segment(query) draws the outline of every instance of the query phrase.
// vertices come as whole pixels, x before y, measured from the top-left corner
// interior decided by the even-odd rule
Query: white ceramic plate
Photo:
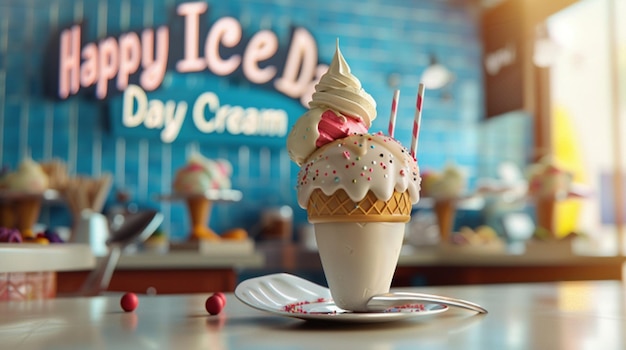
[[[367,323],[395,321],[409,318],[429,316],[447,311],[449,307],[439,304],[421,304],[409,305],[398,308],[391,308],[383,312],[361,313],[355,313],[338,308],[332,300],[329,289],[298,277],[288,274],[281,273],[248,279],[242,282],[236,287],[235,296],[244,303],[256,309],[283,316],[309,320],[340,322]]]

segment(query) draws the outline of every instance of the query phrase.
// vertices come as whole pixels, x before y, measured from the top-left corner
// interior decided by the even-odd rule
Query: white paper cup
[[[370,222],[372,223],[319,223],[314,225],[317,244],[325,276],[335,304],[344,309],[359,312],[367,311],[366,304],[369,299],[375,295],[389,292],[402,245],[406,223]]]

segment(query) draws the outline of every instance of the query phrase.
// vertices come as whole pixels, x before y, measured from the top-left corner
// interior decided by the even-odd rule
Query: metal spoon
[[[96,295],[107,289],[118,261],[125,247],[132,243],[145,241],[152,233],[154,233],[163,220],[163,215],[155,210],[144,210],[136,213],[121,214],[115,219],[114,219],[110,229],[110,237],[107,243],[109,250],[108,254],[99,262],[97,267],[90,273],[78,292],[78,295],[85,296],[91,296]]]
[[[458,307],[474,311],[485,314],[489,312],[486,309],[475,303],[460,299],[436,295],[407,292],[391,292],[383,294],[377,295],[370,298],[367,304],[368,310],[377,312],[392,308],[414,303],[436,303],[454,307]]]

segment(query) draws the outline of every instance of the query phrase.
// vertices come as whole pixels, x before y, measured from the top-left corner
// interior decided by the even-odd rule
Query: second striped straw
[[[425,87],[423,83],[419,83],[416,105],[416,109],[414,117],[414,121],[412,135],[412,139],[410,151],[413,158],[416,158],[417,144],[421,122],[421,117],[423,105],[423,99]]]
[[[391,112],[388,129],[388,133],[389,137],[393,138],[394,136],[395,123],[397,114],[397,108],[399,100],[400,90],[395,89],[394,93],[391,108]]]

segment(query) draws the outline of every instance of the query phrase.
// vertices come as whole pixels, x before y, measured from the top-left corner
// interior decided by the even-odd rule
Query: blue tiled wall
[[[133,1],[129,0],[4,0],[0,5],[0,164],[14,168],[27,153],[39,161],[57,158],[66,160],[71,174],[99,175],[103,172],[111,172],[115,178],[114,189],[128,189],[137,205],[161,208],[166,216],[164,228],[175,239],[186,238],[187,220],[182,203],[161,202],[154,197],[162,193],[169,193],[174,171],[185,163],[187,153],[198,148],[205,156],[227,158],[234,166],[233,186],[245,194],[241,203],[215,206],[210,223],[218,232],[238,224],[252,229],[262,208],[286,204],[295,208],[296,224],[305,220],[305,212],[296,206],[294,186],[297,167],[289,159],[284,148],[253,145],[214,144],[202,139],[187,143],[164,144],[158,139],[140,139],[116,137],[107,131],[102,107],[94,101],[74,96],[63,102],[44,98],[42,73],[48,59],[44,54],[44,47],[51,33],[63,26],[85,20],[92,40],[108,35],[116,35],[129,30],[166,24],[172,11],[180,1],[168,0]],[[313,34],[319,46],[320,62],[329,62],[334,52],[335,39],[339,37],[342,50],[353,71],[377,101],[379,117],[373,124],[372,130],[386,130],[393,87],[388,84],[390,74],[397,74],[402,92],[396,135],[407,146],[410,142],[415,96],[420,75],[429,63],[429,56],[434,55],[454,72],[454,82],[442,91],[427,91],[419,141],[418,160],[422,168],[440,169],[446,162],[455,162],[466,169],[472,182],[479,173],[483,108],[479,14],[472,2],[440,0],[335,1],[257,0],[241,1],[209,1],[209,20],[229,16],[237,18],[246,32],[253,33],[263,28],[271,28],[283,43],[288,41],[291,26],[305,27]],[[184,89],[184,81],[194,79],[192,75],[186,75],[176,89]],[[255,86],[243,85],[241,94]],[[62,216],[48,215],[49,221]],[[297,115],[289,117],[292,124]]]
[[[532,116],[524,112],[510,112],[484,122],[481,126],[479,136],[481,140],[479,144],[478,171],[479,177],[492,177],[497,175],[498,167],[503,161],[517,165],[521,171],[525,171],[526,165],[533,161],[532,147],[533,143],[532,120]]]

